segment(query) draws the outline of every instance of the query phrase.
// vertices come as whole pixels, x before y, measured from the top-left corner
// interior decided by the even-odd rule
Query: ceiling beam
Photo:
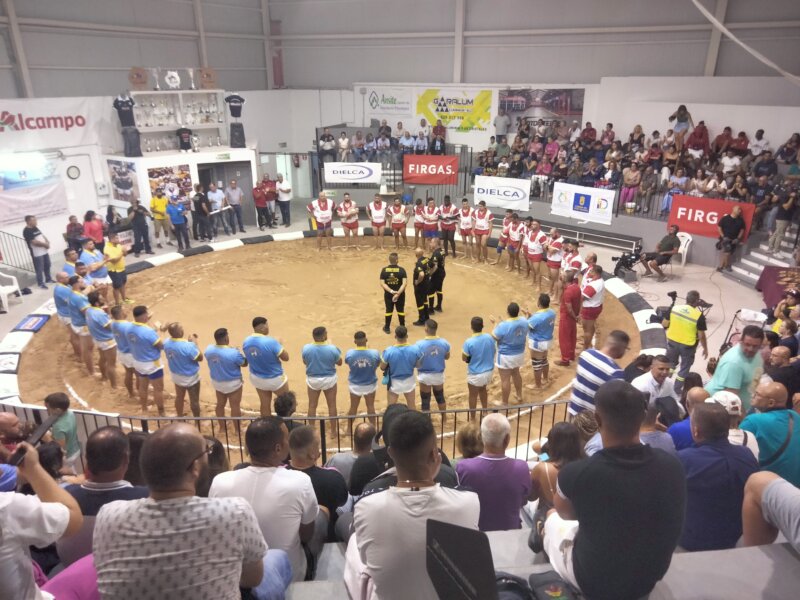
[[[455,23],[453,53],[453,74],[452,83],[461,83],[463,76],[464,35],[465,19],[465,0],[456,0],[455,7]]]
[[[27,60],[22,41],[22,37],[15,9],[14,0],[3,0],[7,21],[9,27],[10,39],[12,50],[16,60],[17,74],[21,85],[21,89],[23,97],[31,98],[35,96]]]
[[[200,60],[201,67],[208,67],[208,57],[204,21],[203,10],[201,0],[193,0],[193,6],[196,26],[198,33],[198,41]]]
[[[274,89],[275,85],[273,69],[274,62],[272,48],[271,19],[269,9],[269,0],[261,0],[261,13],[262,21],[263,43],[264,49],[267,90]]]

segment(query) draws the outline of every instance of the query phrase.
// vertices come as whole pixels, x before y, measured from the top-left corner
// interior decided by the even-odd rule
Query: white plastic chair
[[[680,246],[678,252],[681,256],[681,264],[682,268],[684,267],[687,259],[689,248],[693,240],[692,236],[690,234],[683,232],[678,232],[677,236],[680,241]]]
[[[20,288],[16,277],[2,273],[0,273],[0,308],[7,311],[9,310],[9,298],[12,294],[20,292]]]

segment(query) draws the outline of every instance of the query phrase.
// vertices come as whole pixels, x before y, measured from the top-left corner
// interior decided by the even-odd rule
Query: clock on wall
[[[78,179],[81,173],[79,168],[78,167],[73,165],[73,166],[68,167],[67,171],[66,172],[67,176],[71,179],[74,180]]]

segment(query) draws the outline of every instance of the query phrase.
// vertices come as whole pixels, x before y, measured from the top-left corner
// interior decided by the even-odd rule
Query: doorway
[[[257,227],[257,217],[252,197],[253,184],[254,176],[251,171],[251,163],[243,161],[244,162],[226,162],[197,164],[199,181],[207,191],[210,182],[216,183],[219,188],[224,190],[232,180],[236,180],[238,187],[243,190],[244,194],[242,203],[243,207],[243,220],[246,227]]]

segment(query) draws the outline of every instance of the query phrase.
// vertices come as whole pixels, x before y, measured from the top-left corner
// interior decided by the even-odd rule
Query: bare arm
[[[554,507],[561,518],[567,520],[573,520],[577,519],[574,508],[570,500],[564,498],[556,491],[553,498]]]
[[[263,578],[263,562],[259,560],[260,561],[247,562],[243,562],[239,585],[243,588],[253,588],[259,585]]]

